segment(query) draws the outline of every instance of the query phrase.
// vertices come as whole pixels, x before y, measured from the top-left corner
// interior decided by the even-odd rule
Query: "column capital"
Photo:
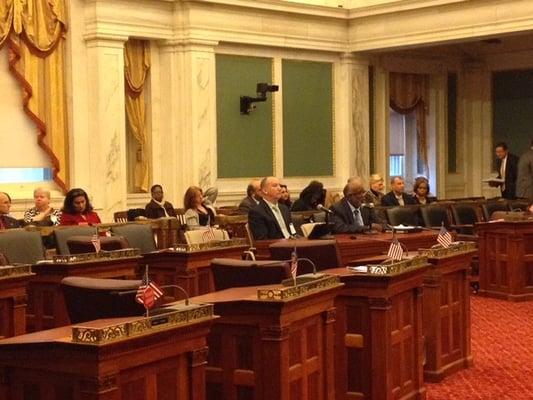
[[[124,44],[129,38],[127,35],[111,34],[96,32],[86,33],[83,37],[87,44],[87,48],[98,47],[117,48],[124,49]]]
[[[367,67],[370,65],[371,61],[370,57],[362,54],[347,52],[340,54],[340,56],[341,62],[347,64],[351,64],[355,66],[362,66]]]
[[[215,48],[219,42],[214,40],[193,38],[175,38],[171,39],[158,41],[159,46],[163,52],[173,52],[194,51],[201,52],[214,53]]]

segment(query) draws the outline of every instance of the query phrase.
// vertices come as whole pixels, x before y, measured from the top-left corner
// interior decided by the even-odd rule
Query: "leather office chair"
[[[304,224],[315,222],[313,212],[303,211],[305,212],[291,212],[291,218],[292,222],[297,234],[299,235],[303,235],[303,233],[301,227]]]
[[[499,211],[510,211],[508,202],[503,201],[489,201],[491,202],[483,203],[481,205],[483,216],[485,221],[490,221],[493,213]]]
[[[111,233],[124,237],[127,241],[130,247],[135,248],[139,248],[142,254],[152,252],[158,250],[154,238],[154,234],[151,225],[138,223],[130,223],[123,225],[111,226]]]
[[[242,238],[246,239],[247,237],[246,227],[245,226],[248,220],[247,214],[236,214],[230,215],[218,214],[215,218],[215,223],[219,225],[220,228],[226,230],[230,238]]]
[[[526,200],[514,200],[509,202],[511,212],[512,211],[527,211],[528,201]]]
[[[468,235],[474,238],[474,232],[473,227],[476,222],[482,222],[481,210],[477,203],[470,202],[468,203],[461,203],[451,204],[451,208],[452,214],[454,221],[454,225],[452,225],[452,228],[457,229],[458,233],[464,235]]]
[[[68,314],[72,324],[106,318],[137,316],[142,316],[145,311],[144,307],[135,301],[136,291],[143,281],[139,280],[102,279],[82,277],[66,277],[61,282],[61,288],[64,296]],[[131,293],[119,295],[120,292],[125,292],[130,290]]]
[[[68,248],[67,241],[70,237],[75,236],[89,236],[91,237],[98,232],[95,227],[87,226],[74,226],[70,227],[60,228],[54,230],[54,236],[56,245],[57,253],[60,255],[69,255],[70,253]]]
[[[126,213],[126,221],[123,222],[129,222],[134,221],[138,219],[142,219],[146,218],[145,208],[134,208],[132,209],[128,209]]]
[[[92,237],[86,236],[72,236],[67,239],[67,245],[69,249],[69,254],[75,254],[92,253],[97,252],[95,248],[92,241]],[[101,250],[108,251],[118,250],[123,249],[130,247],[127,240],[121,236],[113,236],[109,237],[99,237],[100,241]]]
[[[419,210],[419,206],[400,206],[398,207],[392,207],[386,209],[387,220],[389,221],[389,224],[394,226],[402,224],[408,226],[416,226],[420,225]]]
[[[45,252],[40,233],[36,231],[27,231],[23,229],[10,229],[8,230],[0,231],[0,253],[3,253],[4,255],[10,263],[35,264],[37,261],[45,259]]]
[[[420,207],[420,211],[422,218],[423,223],[425,227],[441,228],[442,224],[449,230],[451,224],[451,220],[448,208],[443,205],[427,205],[429,206]]]
[[[215,287],[217,291],[233,287],[256,286],[271,284],[279,284],[285,279],[289,278],[290,274],[288,263],[281,261],[277,263],[273,263],[273,261],[245,261],[234,259],[216,258],[211,261],[211,268],[213,275]]]
[[[329,268],[334,268],[342,266],[342,260],[335,240],[292,240],[290,241],[281,241],[273,243],[269,247],[271,258],[275,260],[289,260],[295,248],[299,258],[309,258],[316,266],[317,271]],[[302,262],[299,266],[298,274],[307,273],[312,273],[312,268],[308,263]]]

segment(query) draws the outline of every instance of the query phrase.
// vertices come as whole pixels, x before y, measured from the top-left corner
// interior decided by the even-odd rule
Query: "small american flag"
[[[161,290],[154,282],[150,280],[146,272],[143,276],[142,282],[137,291],[135,300],[139,303],[143,305],[147,310],[153,307],[157,299],[163,296],[163,292]]]
[[[99,236],[96,234],[94,235],[93,235],[91,239],[91,243],[92,243],[95,249],[96,253],[99,253],[101,249],[101,244]]]
[[[211,240],[215,240],[216,238],[214,231],[212,228],[208,228],[203,234],[202,236],[202,240],[203,242],[207,242]]]
[[[298,259],[296,249],[295,247],[293,251],[291,254],[291,259],[290,270],[291,276],[293,280],[296,280],[298,263]]]
[[[388,250],[387,257],[393,260],[402,260],[403,256],[403,249],[400,243],[396,237],[395,235],[394,235],[390,246]]]
[[[452,236],[443,225],[442,226],[437,237],[437,242],[443,246],[443,247],[447,248],[451,245],[452,241]]]

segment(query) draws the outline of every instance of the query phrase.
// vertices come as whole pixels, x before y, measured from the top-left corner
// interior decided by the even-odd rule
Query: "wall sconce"
[[[258,102],[262,102],[266,101],[267,97],[267,92],[275,92],[279,90],[279,85],[271,85],[267,83],[258,83],[256,91],[257,93],[257,97],[244,96],[240,96],[240,113],[244,115],[248,115],[255,107],[254,103]]]

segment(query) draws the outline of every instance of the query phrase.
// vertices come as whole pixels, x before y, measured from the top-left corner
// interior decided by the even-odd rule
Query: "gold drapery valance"
[[[422,74],[417,74],[397,73],[391,72],[389,75],[390,99],[390,107],[395,111],[401,114],[409,114],[415,111],[417,128],[417,148],[419,156],[424,168],[424,174],[429,177],[429,172],[427,150],[427,139],[426,116],[429,105],[429,83],[428,75]]]
[[[36,125],[38,129],[37,142],[50,158],[54,181],[63,191],[67,191],[68,177],[67,167],[68,147],[64,76],[64,38],[66,30],[66,16],[64,0],[0,0],[0,47],[7,43],[9,54],[9,69],[18,81],[22,88],[23,109]]]
[[[137,145],[133,181],[135,191],[148,192],[149,183],[148,140],[148,135],[146,125],[146,113],[144,89],[151,63],[149,42],[135,39],[131,39],[126,42],[124,54],[125,82],[125,90],[126,94],[125,98],[126,110],[127,134],[132,135]]]

